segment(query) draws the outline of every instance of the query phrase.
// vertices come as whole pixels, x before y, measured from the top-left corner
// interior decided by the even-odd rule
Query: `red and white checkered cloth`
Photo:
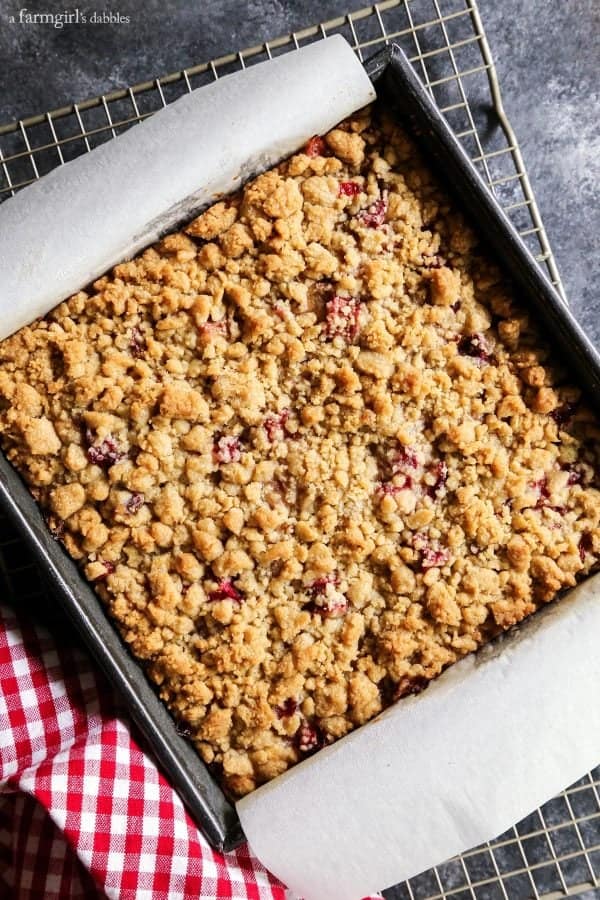
[[[222,900],[285,900],[285,889],[244,846],[224,855],[215,852],[193,822],[175,792],[129,730],[127,718],[105,680],[81,651],[60,644],[44,629],[0,605],[0,897],[15,900],[92,900],[105,897],[123,900],[187,900],[191,898]]]

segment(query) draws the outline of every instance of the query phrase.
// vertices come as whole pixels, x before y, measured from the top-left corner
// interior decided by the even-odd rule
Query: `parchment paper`
[[[297,894],[307,900],[354,900],[395,884],[499,834],[595,766],[600,758],[600,578],[597,574],[560,601],[527,620],[518,630],[448,669],[419,696],[404,699],[375,720],[241,800],[236,807],[251,846],[264,864]]]
[[[191,93],[120,136],[52,172],[0,205],[0,340],[42,315],[117,263],[128,258],[220,196],[232,192],[251,175],[264,170],[300,147],[310,136],[323,132],[376,97],[371,83],[347,42],[338,35],[224,78]]]

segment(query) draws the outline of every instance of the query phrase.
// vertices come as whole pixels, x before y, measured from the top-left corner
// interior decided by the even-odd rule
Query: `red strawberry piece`
[[[280,705],[275,707],[275,712],[279,718],[285,718],[294,715],[298,708],[298,702],[293,698],[288,698]]]
[[[430,546],[425,548],[421,552],[421,566],[423,570],[435,567],[440,567],[448,563],[450,556],[448,549],[440,547],[434,547]]]
[[[339,183],[339,196],[343,196],[354,197],[360,193],[362,189],[361,185],[356,182],[350,181],[344,181]]]
[[[239,438],[235,436],[221,436],[215,442],[213,446],[213,456],[217,462],[225,464],[239,461],[241,457],[241,444]]]
[[[116,568],[114,563],[110,561],[101,559],[103,560],[98,560],[104,567],[104,572],[97,576],[93,580],[94,582],[103,581],[110,575],[114,573]]]
[[[382,480],[377,487],[377,493],[392,496],[403,490],[413,488],[415,482],[417,470],[421,467],[421,463],[416,452],[412,447],[401,446],[400,449],[395,449],[388,454],[384,469],[388,467],[395,481]]]
[[[321,596],[325,594],[329,585],[337,586],[339,583],[339,577],[334,574],[328,574],[330,575],[323,576],[317,579],[307,586],[307,591],[312,597]]]
[[[582,564],[585,562],[585,558],[587,554],[593,552],[593,539],[591,533],[585,532],[582,536],[579,543],[579,553]]]
[[[413,536],[413,547],[421,553],[421,568],[424,570],[434,567],[439,567],[444,565],[450,560],[450,554],[448,549],[439,545],[435,542],[431,542],[424,534],[418,533]]]
[[[372,228],[379,227],[384,223],[388,205],[386,192],[384,192],[381,198],[374,201],[366,210],[362,210],[359,214],[360,221],[365,225]]]
[[[419,468],[419,460],[416,451],[409,447],[404,446],[395,453],[392,459],[392,470],[395,474],[399,472],[406,473],[406,470],[415,470]]]
[[[547,476],[545,474],[543,477],[531,483],[531,487],[535,489],[540,495],[536,504],[536,508],[541,508],[548,505],[547,501],[550,499],[550,493]]]
[[[415,533],[412,538],[412,542],[413,546],[416,550],[421,550],[425,547],[428,546],[429,542],[427,538],[424,534],[420,533]]]
[[[448,476],[448,466],[444,460],[439,460],[430,467],[430,472],[434,473],[435,479],[434,484],[428,486],[427,490],[430,496],[434,496],[445,486]]]
[[[310,157],[324,156],[326,150],[326,146],[325,142],[321,136],[317,135],[311,137],[305,146],[305,154]]]
[[[327,618],[337,618],[345,615],[348,609],[348,599],[340,592],[336,588],[339,583],[339,579],[336,575],[332,574],[315,580],[307,589],[308,593],[314,598],[314,611]]]
[[[85,436],[88,444],[87,455],[89,461],[93,464],[106,468],[110,467],[125,457],[126,453],[120,449],[116,441],[111,434],[102,439],[98,444],[94,443],[94,436],[91,430],[87,428]]]
[[[559,427],[560,428],[570,423],[574,416],[577,408],[577,404],[573,402],[567,402],[562,405],[550,413],[551,416]]]
[[[336,295],[326,302],[326,313],[325,332],[327,337],[331,339],[339,335],[347,341],[355,340],[359,330],[360,301],[356,298],[344,297]]]
[[[428,679],[423,676],[404,676],[398,683],[395,689],[393,697],[394,701],[409,695],[416,695],[422,692],[427,687],[429,683]]]
[[[548,480],[546,474],[544,476],[531,484],[531,486],[539,492],[539,497],[536,503],[535,509],[541,509],[545,508],[553,511],[560,515],[564,515],[567,511],[567,507],[561,506],[554,506],[549,502],[551,498],[550,489],[548,485]]]
[[[208,321],[200,325],[200,332],[211,337],[219,335],[226,335],[228,330],[227,320],[223,319],[215,322],[213,321]]]
[[[218,582],[217,588],[209,593],[209,601],[218,601],[226,599],[231,599],[238,603],[241,603],[243,599],[243,595],[235,587],[230,579],[224,579]]]
[[[133,492],[129,498],[126,502],[125,506],[128,513],[133,514],[137,513],[142,506],[144,502],[144,494],[137,492]]]
[[[377,493],[384,495],[394,496],[402,491],[406,489],[411,489],[413,486],[413,482],[410,476],[407,475],[402,478],[402,483],[383,482],[379,482],[377,488]]]
[[[263,426],[267,434],[268,439],[272,442],[274,442],[286,434],[286,426],[290,413],[290,409],[285,409],[280,412],[275,414],[270,414],[264,419]]]
[[[458,349],[461,354],[475,359],[481,362],[485,362],[489,360],[490,356],[490,351],[484,336],[477,333],[469,335],[463,335],[458,342]]]
[[[323,745],[323,738],[317,726],[304,720],[295,734],[294,741],[297,748],[302,754],[308,754],[317,750]]]
[[[144,336],[138,327],[133,327],[131,330],[129,346],[132,354],[135,358],[142,358],[145,354],[147,348]]]

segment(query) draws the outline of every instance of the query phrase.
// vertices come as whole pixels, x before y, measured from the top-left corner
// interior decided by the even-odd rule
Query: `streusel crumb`
[[[375,716],[395,699],[420,691],[447,666],[514,624],[590,573],[600,560],[599,426],[471,229],[438,186],[404,132],[375,109],[357,115],[211,209],[0,345],[0,426],[3,447],[47,514],[49,525],[94,584],[121,632],[185,732],[233,795],[242,795]]]

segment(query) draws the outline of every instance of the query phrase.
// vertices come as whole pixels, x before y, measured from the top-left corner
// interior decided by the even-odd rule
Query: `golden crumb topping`
[[[365,722],[399,697],[419,691],[445,667],[519,621],[591,572],[600,559],[599,427],[558,360],[552,358],[524,309],[402,131],[376,109],[358,114],[196,219],[0,345],[0,432],[3,447],[47,514],[50,526],[93,583],[133,653],[141,660],[180,725],[233,795],[241,795]]]

